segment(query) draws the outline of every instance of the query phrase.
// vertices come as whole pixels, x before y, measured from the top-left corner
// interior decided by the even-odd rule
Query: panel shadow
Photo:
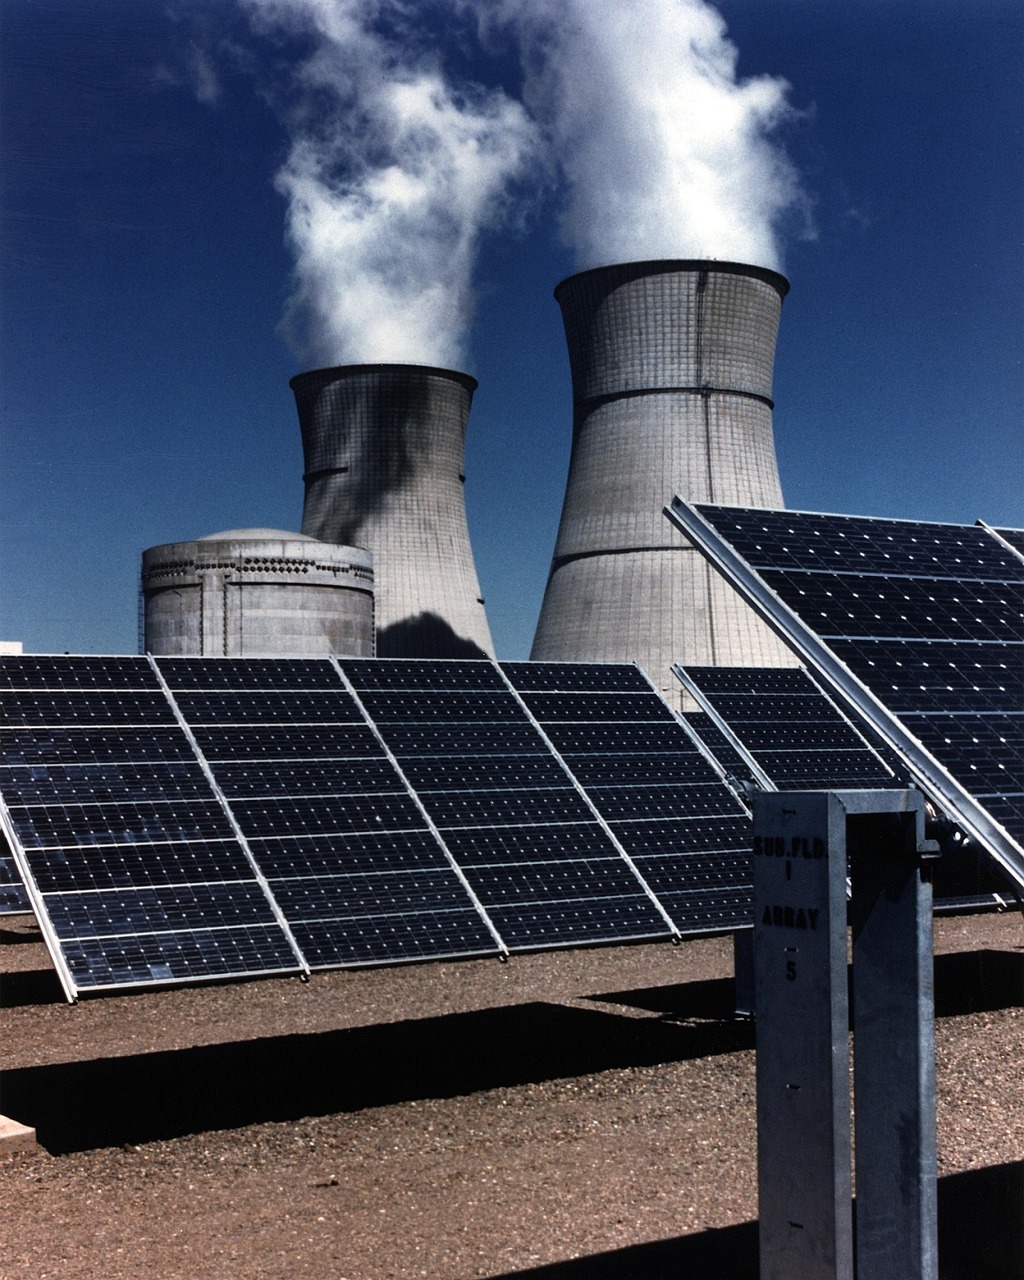
[[[937,1016],[946,1017],[1017,1007],[1024,1005],[1024,952],[979,950],[936,955],[934,959],[935,1012]],[[685,1024],[702,1020],[729,1020],[734,1013],[734,981],[730,977],[691,983],[664,985],[590,995],[588,999],[601,1003],[622,1005],[660,1014],[663,1020]],[[853,983],[853,969],[848,972]]]
[[[315,1034],[276,1037],[163,1052],[10,1070],[4,1078],[4,1113],[36,1129],[39,1142],[52,1153],[178,1137],[189,1133],[343,1112],[419,1099],[452,1097],[483,1090],[583,1075],[618,1067],[654,1065],[752,1048],[753,1032],[749,1022],[688,1026],[538,1002],[522,1005]]]

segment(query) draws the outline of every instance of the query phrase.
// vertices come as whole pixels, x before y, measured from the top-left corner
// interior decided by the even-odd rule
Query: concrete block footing
[[[35,1129],[0,1114],[0,1156],[7,1156],[22,1153],[39,1151]]]

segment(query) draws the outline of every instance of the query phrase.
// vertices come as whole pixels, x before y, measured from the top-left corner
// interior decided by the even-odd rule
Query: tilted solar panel
[[[509,951],[670,936],[672,929],[546,743],[496,666],[486,661],[342,660],[339,665],[380,735],[417,791],[417,796]]]
[[[0,665],[0,708],[4,717],[0,771],[3,823],[21,862],[20,870],[70,998],[80,992],[130,985],[301,971],[302,964],[273,904],[201,768],[149,662],[144,658],[71,658],[5,657]]]
[[[3,744],[0,811],[13,854],[15,898],[21,874],[71,999],[81,992],[142,985],[656,938],[749,924],[749,826],[741,809],[669,708],[635,667],[451,661],[62,657],[2,658]]]
[[[779,790],[848,789],[901,786],[900,780],[837,706],[826,697],[803,668],[701,667],[678,665],[672,668],[684,687],[708,713],[729,741],[745,754],[753,775],[767,788]]]
[[[1019,885],[1024,881],[1024,560],[984,527],[689,505],[676,498],[667,514],[759,612],[764,615],[849,711],[859,716],[899,754],[913,777],[945,813],[988,850]]]
[[[499,947],[398,771],[330,660],[160,659],[158,666],[189,722],[198,744],[310,968],[315,969],[496,953]]]
[[[621,848],[669,914],[680,933],[692,934],[748,925],[751,899],[750,826],[748,815],[641,672],[635,667],[564,663],[502,663],[503,669],[575,778],[579,781]]]
[[[760,789],[788,790],[886,788],[908,786],[909,779],[904,765],[883,747],[874,748],[802,668],[704,668],[676,666],[676,675],[694,698],[708,709],[708,718],[744,755],[748,775]],[[931,869],[935,912],[984,908],[1000,901],[1002,886],[981,864],[974,851],[952,842]]]

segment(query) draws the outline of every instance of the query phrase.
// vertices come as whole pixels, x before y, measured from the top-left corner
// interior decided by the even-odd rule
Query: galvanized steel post
[[[855,1259],[858,1280],[935,1280],[937,1273],[934,1041],[934,1006],[931,979],[931,891],[925,863],[932,850],[924,837],[923,797],[915,791],[761,793],[754,801],[754,918],[761,1280],[852,1280]],[[857,1226],[853,1231],[847,972],[847,869],[852,885]]]

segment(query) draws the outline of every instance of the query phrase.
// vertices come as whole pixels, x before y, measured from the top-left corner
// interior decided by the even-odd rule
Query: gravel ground
[[[38,1280],[186,1280],[394,1280],[527,1276],[534,1280],[757,1275],[753,1030],[731,1016],[731,939],[519,956],[506,965],[482,961],[315,975],[308,984],[288,979],[94,998],[66,1006],[33,921],[21,916],[0,929],[4,1086],[0,1110],[38,1128],[41,1149],[0,1159],[0,1214],[6,1225],[0,1276]],[[943,1277],[983,1280],[1020,1276],[1024,1099],[1022,1091],[1024,936],[1019,915],[948,918],[936,922],[938,1126]]]

